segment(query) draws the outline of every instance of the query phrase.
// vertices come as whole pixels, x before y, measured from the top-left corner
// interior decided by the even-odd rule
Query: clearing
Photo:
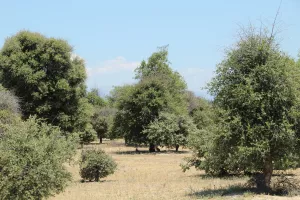
[[[192,169],[184,173],[182,171],[180,165],[184,158],[192,154],[186,149],[181,149],[177,154],[175,151],[163,149],[161,153],[148,153],[146,148],[138,148],[142,153],[136,153],[134,147],[126,147],[123,140],[115,140],[113,141],[104,141],[104,144],[95,144],[87,145],[83,148],[102,148],[114,158],[118,164],[118,169],[115,174],[109,176],[99,182],[89,182],[81,183],[78,164],[68,165],[67,167],[73,175],[73,181],[64,192],[49,199],[54,200],[88,200],[92,199],[115,200],[142,200],[146,199],[161,200],[210,199],[254,199],[259,200],[272,199],[287,199],[292,200],[300,199],[300,197],[286,197],[259,195],[243,191],[239,186],[247,181],[248,177],[232,177],[224,179],[206,177],[203,171],[198,171]],[[288,172],[300,177],[300,169]],[[78,160],[81,150],[78,150],[78,154],[76,159]]]

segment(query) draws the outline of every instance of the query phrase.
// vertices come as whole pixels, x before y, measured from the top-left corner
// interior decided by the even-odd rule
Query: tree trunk
[[[270,188],[271,183],[271,179],[273,171],[273,166],[271,156],[268,156],[268,158],[266,158],[263,168],[263,172],[262,174],[260,173],[255,174],[254,177],[255,183],[256,181],[257,188],[259,191],[269,193],[271,190],[271,186]]]
[[[179,145],[174,146],[176,147],[176,153],[177,151],[178,153]]]
[[[273,172],[273,166],[271,156],[269,155],[265,162],[264,167],[263,173],[264,177],[264,184],[262,189],[263,189],[267,192],[269,192],[271,189],[270,185],[271,183],[271,179]]]
[[[95,175],[95,181],[98,182],[99,182],[100,174],[98,170],[97,171]]]
[[[149,152],[155,152],[155,145],[154,144],[150,144],[149,148]]]
[[[99,138],[99,143],[102,144],[102,137]]]

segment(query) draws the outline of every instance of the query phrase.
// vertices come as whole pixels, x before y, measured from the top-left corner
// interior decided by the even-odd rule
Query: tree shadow
[[[98,182],[96,181],[80,180],[78,181],[81,183],[87,184],[92,183],[98,183],[111,182],[116,182],[116,180],[99,180]]]
[[[198,174],[196,175],[190,175],[190,177],[197,177],[203,179],[223,179],[227,180],[238,179],[248,178],[249,177],[243,174],[229,174],[221,176],[217,176],[206,174]]]
[[[210,189],[206,189],[199,191],[194,191],[192,190],[190,194],[189,192],[188,196],[192,197],[201,198],[211,198],[223,196],[227,196],[231,197],[236,196],[241,196],[246,194],[247,193],[253,193],[257,194],[259,193],[256,188],[244,187],[246,186],[240,185],[233,185],[226,188]]]
[[[187,154],[190,152],[186,151],[180,151],[176,152],[175,150],[163,150],[155,152],[150,152],[147,150],[140,150],[138,151],[119,151],[113,152],[114,154],[123,155],[136,155],[141,154],[143,155],[148,154],[152,155],[161,154]]]

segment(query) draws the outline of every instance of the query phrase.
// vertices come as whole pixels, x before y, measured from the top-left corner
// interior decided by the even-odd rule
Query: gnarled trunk
[[[103,138],[101,137],[99,137],[99,143],[102,144],[103,140],[102,142]]]

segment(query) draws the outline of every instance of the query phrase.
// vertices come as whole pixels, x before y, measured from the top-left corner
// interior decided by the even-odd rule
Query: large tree
[[[223,147],[227,146],[229,152],[222,162],[224,168],[236,170],[243,169],[250,172],[256,172],[261,173],[263,178],[257,182],[258,186],[265,190],[270,190],[271,177],[275,168],[285,169],[293,166],[292,163],[299,161],[299,149],[298,147],[299,135],[295,129],[295,118],[297,118],[298,108],[299,103],[298,80],[294,78],[299,76],[299,69],[295,68],[293,61],[279,49],[273,34],[268,34],[251,29],[245,32],[235,46],[227,51],[226,57],[222,63],[218,65],[216,76],[210,84],[209,88],[211,93],[214,97],[214,103],[225,111],[225,126],[228,131],[217,131],[217,136],[214,141]],[[218,154],[219,146],[215,146],[216,148],[215,154]]]
[[[40,34],[27,31],[22,31],[7,39],[0,53],[0,82],[8,89],[13,91],[17,97],[19,97],[23,117],[27,118],[31,115],[36,115],[40,118],[44,119],[49,123],[60,126],[66,132],[83,131],[88,126],[87,121],[91,114],[91,109],[87,104],[87,100],[84,98],[86,94],[86,88],[85,84],[86,74],[83,60],[73,54],[72,47],[64,40],[52,38],[48,38]]]

